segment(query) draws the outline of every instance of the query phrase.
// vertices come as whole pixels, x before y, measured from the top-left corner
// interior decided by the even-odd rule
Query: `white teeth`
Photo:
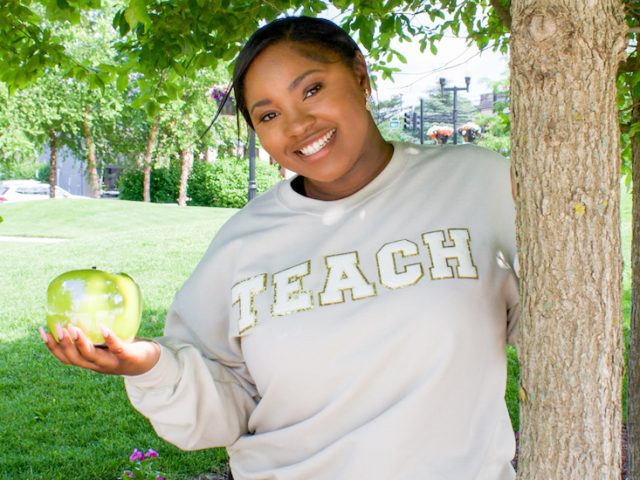
[[[309,145],[299,150],[303,155],[308,156],[316,153],[322,149],[326,145],[336,132],[336,129],[333,129],[316,141]]]

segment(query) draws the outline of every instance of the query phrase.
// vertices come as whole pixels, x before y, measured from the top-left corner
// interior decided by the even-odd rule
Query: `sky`
[[[465,86],[465,76],[471,76],[469,93],[459,91],[459,95],[465,95],[474,104],[478,104],[482,93],[488,93],[492,91],[492,82],[508,78],[508,57],[498,52],[494,52],[490,49],[480,52],[475,46],[471,47],[467,46],[464,38],[445,37],[439,44],[437,56],[433,56],[428,48],[424,53],[420,53],[418,43],[398,43],[394,46],[408,59],[406,65],[399,62],[391,64],[402,70],[393,76],[395,82],[379,80],[377,91],[373,94],[380,100],[387,99],[394,95],[403,94],[403,105],[408,106],[419,103],[420,96],[426,96],[426,92],[433,87],[439,88],[439,78],[444,77],[447,81],[446,86]]]

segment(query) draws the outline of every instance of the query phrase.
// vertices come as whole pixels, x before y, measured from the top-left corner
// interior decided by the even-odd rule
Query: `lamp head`
[[[469,90],[469,86],[470,84],[471,78],[470,76],[466,76],[465,78],[465,82],[467,91]]]

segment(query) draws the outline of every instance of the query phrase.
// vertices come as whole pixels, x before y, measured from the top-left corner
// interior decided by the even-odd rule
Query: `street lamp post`
[[[457,95],[458,91],[469,91],[469,87],[471,78],[468,75],[465,79],[466,87],[445,87],[446,81],[445,77],[439,79],[441,89],[441,93],[449,91],[453,92],[453,128],[454,144],[457,144]]]

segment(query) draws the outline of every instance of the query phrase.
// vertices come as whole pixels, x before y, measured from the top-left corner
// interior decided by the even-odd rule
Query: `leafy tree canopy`
[[[358,40],[376,62],[375,67],[387,78],[395,70],[388,63],[396,58],[405,60],[392,44],[394,37],[404,41],[418,41],[423,52],[428,47],[435,53],[438,41],[447,33],[465,34],[482,48],[489,46],[505,51],[507,47],[505,16],[507,6],[503,0],[481,0],[460,2],[456,0],[399,1],[365,0],[307,1],[304,6],[290,0],[274,0],[267,2],[188,0],[129,0],[115,3],[112,23],[120,38],[113,43],[117,53],[110,61],[82,59],[72,52],[61,36],[56,34],[47,24],[72,25],[106,7],[99,0],[0,0],[0,61],[7,67],[0,78],[10,89],[21,88],[52,66],[62,67],[68,74],[78,77],[95,76],[97,83],[108,83],[116,78],[119,88],[124,89],[131,73],[138,73],[149,79],[148,89],[144,90],[149,98],[160,91],[169,96],[178,87],[178,78],[233,59],[248,36],[261,24],[284,14],[335,15],[338,22]]]

